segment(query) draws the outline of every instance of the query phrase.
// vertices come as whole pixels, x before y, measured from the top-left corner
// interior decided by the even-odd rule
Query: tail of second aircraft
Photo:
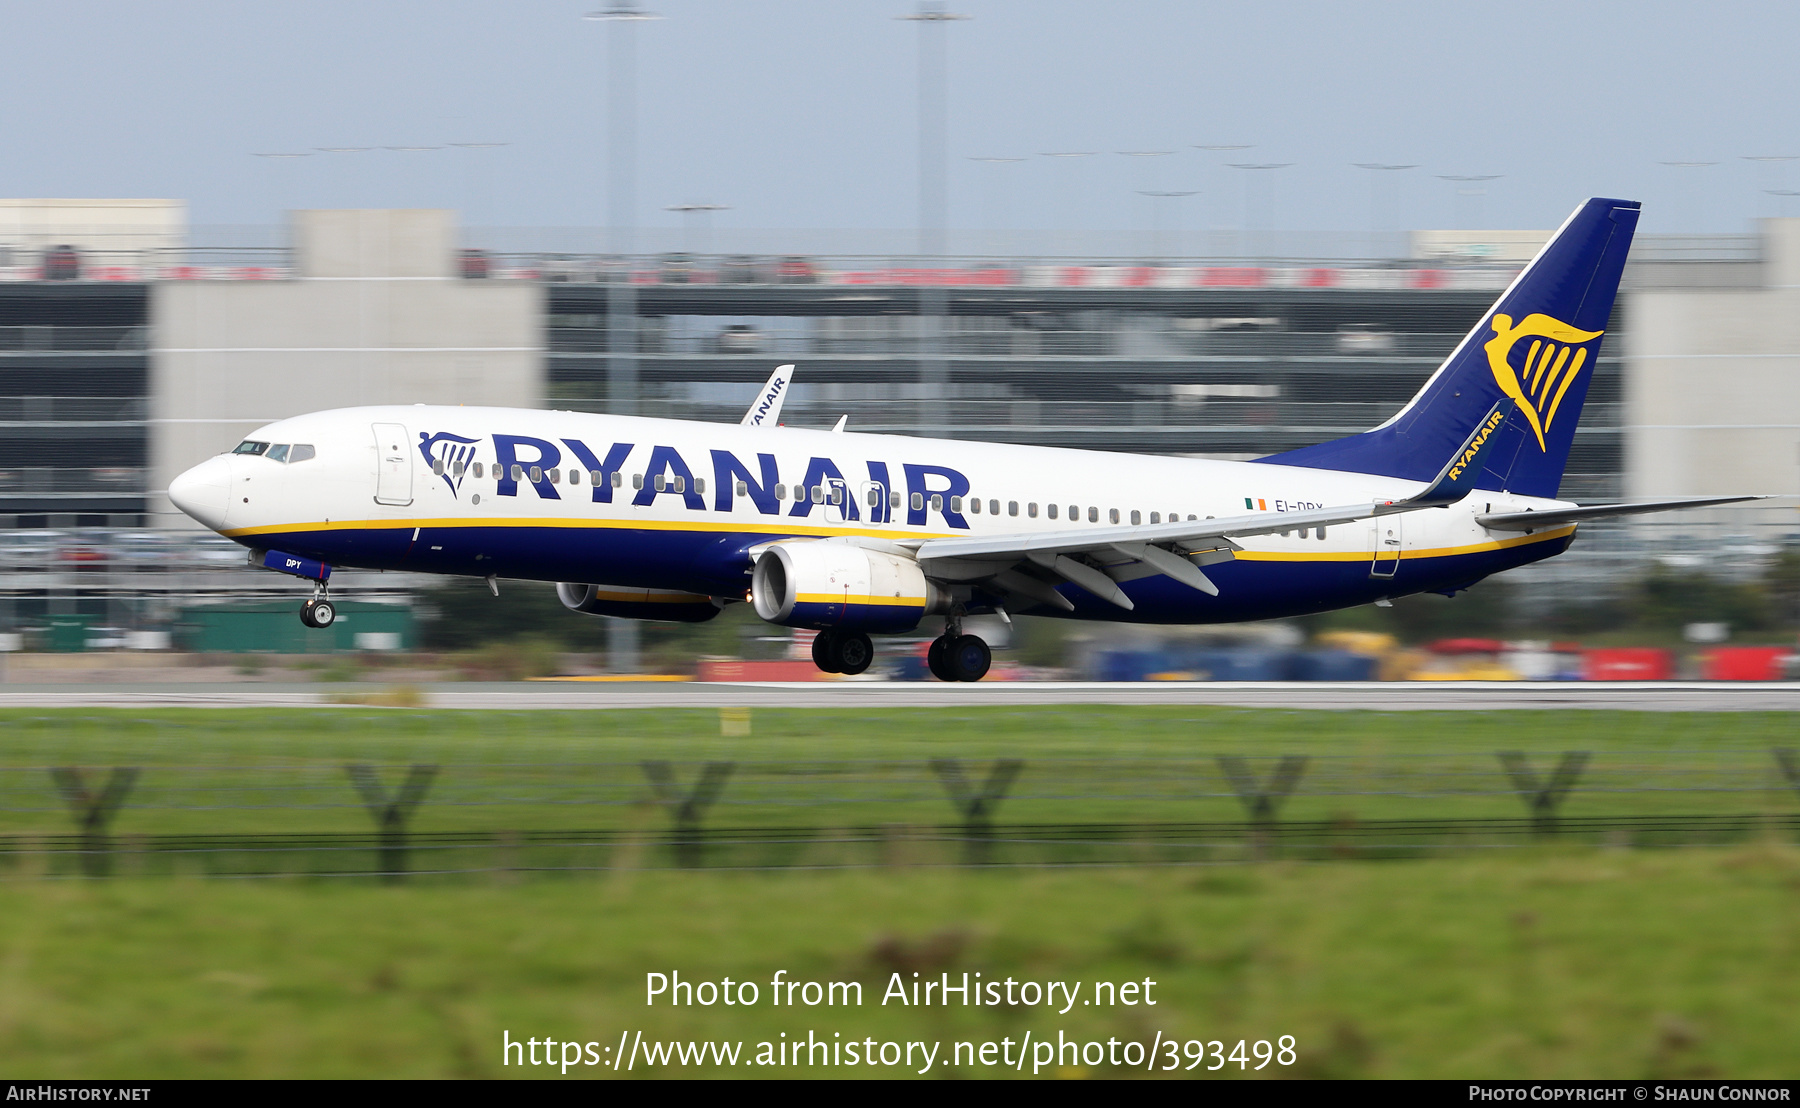
[[[1487,453],[1476,487],[1551,498],[1557,494],[1640,212],[1638,202],[1595,198],[1578,208],[1400,413],[1368,432],[1260,459],[1271,463],[1377,474],[1430,482],[1451,455],[1502,398],[1511,398],[1511,414]]]

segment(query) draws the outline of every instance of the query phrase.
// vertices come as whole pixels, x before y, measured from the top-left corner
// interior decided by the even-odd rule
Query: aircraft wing
[[[1098,527],[987,537],[927,539],[915,552],[927,576],[947,580],[982,581],[1003,591],[1071,610],[1073,606],[1054,589],[1065,580],[1128,611],[1134,607],[1117,583],[1160,573],[1213,596],[1219,590],[1199,567],[1232,559],[1239,546],[1231,539],[1339,524],[1421,507],[1405,501],[1293,512],[1256,514],[1150,525]]]
[[[795,366],[791,363],[777,367],[747,411],[740,422],[741,426],[776,426]]]
[[[920,543],[915,553],[928,576],[946,580],[979,581],[1000,591],[1068,609],[1074,606],[1054,588],[1065,580],[1128,611],[1135,607],[1118,583],[1160,573],[1212,596],[1220,591],[1200,567],[1234,558],[1237,538],[1324,527],[1413,510],[1447,507],[1472,491],[1493,431],[1504,423],[1511,404],[1502,399],[1478,425],[1426,489],[1408,499],[1290,512],[1252,514],[1146,525],[1079,528],[1004,536],[930,539]]]
[[[1477,522],[1491,530],[1529,531],[1565,523],[1594,519],[1742,502],[1768,498],[1760,495],[1738,495],[1719,497],[1699,497],[1532,511],[1477,515]]]

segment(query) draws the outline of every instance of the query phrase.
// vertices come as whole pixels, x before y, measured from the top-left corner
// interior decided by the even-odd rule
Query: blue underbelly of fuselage
[[[464,576],[585,583],[676,590],[740,598],[750,586],[750,549],[782,535],[667,529],[524,527],[411,527],[302,530],[238,541],[314,558],[336,566]],[[1144,577],[1120,585],[1136,606],[1128,612],[1071,584],[1058,590],[1076,606],[1071,613],[1045,605],[1011,608],[1018,613],[1125,622],[1177,624],[1232,622],[1294,616],[1360,605],[1388,597],[1460,587],[1495,573],[1557,555],[1569,547],[1573,536],[1563,535],[1503,548],[1400,558],[1391,576],[1372,576],[1370,558],[1288,556],[1264,559],[1253,555],[1206,567],[1206,574],[1219,586],[1219,596],[1209,596],[1163,576]]]

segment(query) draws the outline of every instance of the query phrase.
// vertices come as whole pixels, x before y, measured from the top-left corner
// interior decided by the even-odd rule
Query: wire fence
[[[243,766],[9,767],[0,770],[0,875],[384,876],[585,871],[665,867],[768,869],[900,865],[1025,866],[1201,864],[1257,857],[1388,857],[1559,840],[1650,846],[1711,844],[1768,835],[1791,840],[1800,826],[1800,754],[1780,747],[1529,755],[1524,752],[1111,758],[675,760],[377,765],[362,762]]]

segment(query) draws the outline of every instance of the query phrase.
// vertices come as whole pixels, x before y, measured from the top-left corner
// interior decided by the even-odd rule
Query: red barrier
[[[1672,679],[1674,671],[1674,657],[1671,651],[1659,648],[1605,648],[1583,651],[1583,679],[1594,681],[1647,681]]]
[[[1702,654],[1702,674],[1705,679],[1725,681],[1773,681],[1783,679],[1783,660],[1791,652],[1790,648],[1777,646],[1723,647],[1711,649]]]
[[[813,662],[781,660],[764,661],[719,660],[701,662],[698,667],[698,680],[705,682],[781,682],[816,681],[824,676]]]

